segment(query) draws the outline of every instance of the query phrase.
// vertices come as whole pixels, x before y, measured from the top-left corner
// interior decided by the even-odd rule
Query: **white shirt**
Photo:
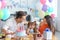
[[[8,32],[15,32],[17,28],[17,22],[16,24],[15,18],[11,18],[9,19],[8,19],[3,27],[3,29],[4,29]]]
[[[21,23],[19,23],[17,28],[18,28],[16,35],[17,36],[21,37],[22,36],[26,36],[26,32],[25,27],[23,22]],[[19,30],[19,31],[18,32],[18,30]]]
[[[2,28],[5,23],[4,21],[0,20],[0,33],[2,33],[1,30],[2,32]]]

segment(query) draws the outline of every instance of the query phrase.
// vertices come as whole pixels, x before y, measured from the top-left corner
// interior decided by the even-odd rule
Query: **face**
[[[31,28],[35,28],[35,23],[33,23]]]
[[[46,22],[46,19],[44,17],[43,22]]]
[[[32,30],[35,26],[32,22],[29,26],[29,28],[32,28]]]
[[[43,21],[46,25],[47,23],[47,21],[44,17]]]
[[[18,21],[19,23],[24,21],[26,18],[26,16],[22,16],[22,18],[18,18]]]

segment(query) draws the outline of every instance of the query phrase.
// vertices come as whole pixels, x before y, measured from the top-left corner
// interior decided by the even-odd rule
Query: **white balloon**
[[[1,1],[0,0],[0,9],[2,5]]]
[[[43,5],[39,2],[37,2],[36,5],[36,9],[40,10],[41,9]]]

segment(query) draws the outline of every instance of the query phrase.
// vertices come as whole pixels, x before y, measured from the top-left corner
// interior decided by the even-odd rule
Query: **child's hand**
[[[14,32],[12,33],[10,34],[12,35],[16,33]]]
[[[7,33],[7,35],[11,34],[12,35],[16,33],[14,32],[10,32],[12,33]]]

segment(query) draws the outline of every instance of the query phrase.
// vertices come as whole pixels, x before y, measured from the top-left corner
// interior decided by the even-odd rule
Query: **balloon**
[[[45,12],[45,16],[48,15],[50,14],[47,12]]]
[[[6,9],[3,9],[3,13],[4,15],[2,19],[5,20],[9,18],[10,17],[10,13],[9,13],[8,9],[4,8]]]
[[[35,16],[38,17],[39,17],[38,14],[38,10],[35,10]]]
[[[2,4],[0,0],[0,10],[2,5]]]
[[[1,1],[3,0],[0,0]]]
[[[0,9],[5,7],[6,3],[5,0],[0,0]]]
[[[3,17],[3,13],[1,9],[0,11],[0,19],[4,18]]]
[[[53,12],[53,8],[48,8],[48,12]]]
[[[42,9],[45,13],[47,10],[47,5],[43,5]]]
[[[36,9],[39,10],[41,9],[43,5],[39,2],[37,2],[36,5]]]
[[[2,3],[2,7],[0,8],[4,8],[6,4],[7,3],[3,0]]]
[[[55,14],[51,14],[51,17],[54,18],[55,18]]]
[[[52,0],[49,0],[49,2],[52,2]]]
[[[44,18],[45,14],[42,10],[40,10],[38,15],[39,15],[40,18]]]
[[[45,4],[46,2],[46,0],[40,0],[41,4]]]

